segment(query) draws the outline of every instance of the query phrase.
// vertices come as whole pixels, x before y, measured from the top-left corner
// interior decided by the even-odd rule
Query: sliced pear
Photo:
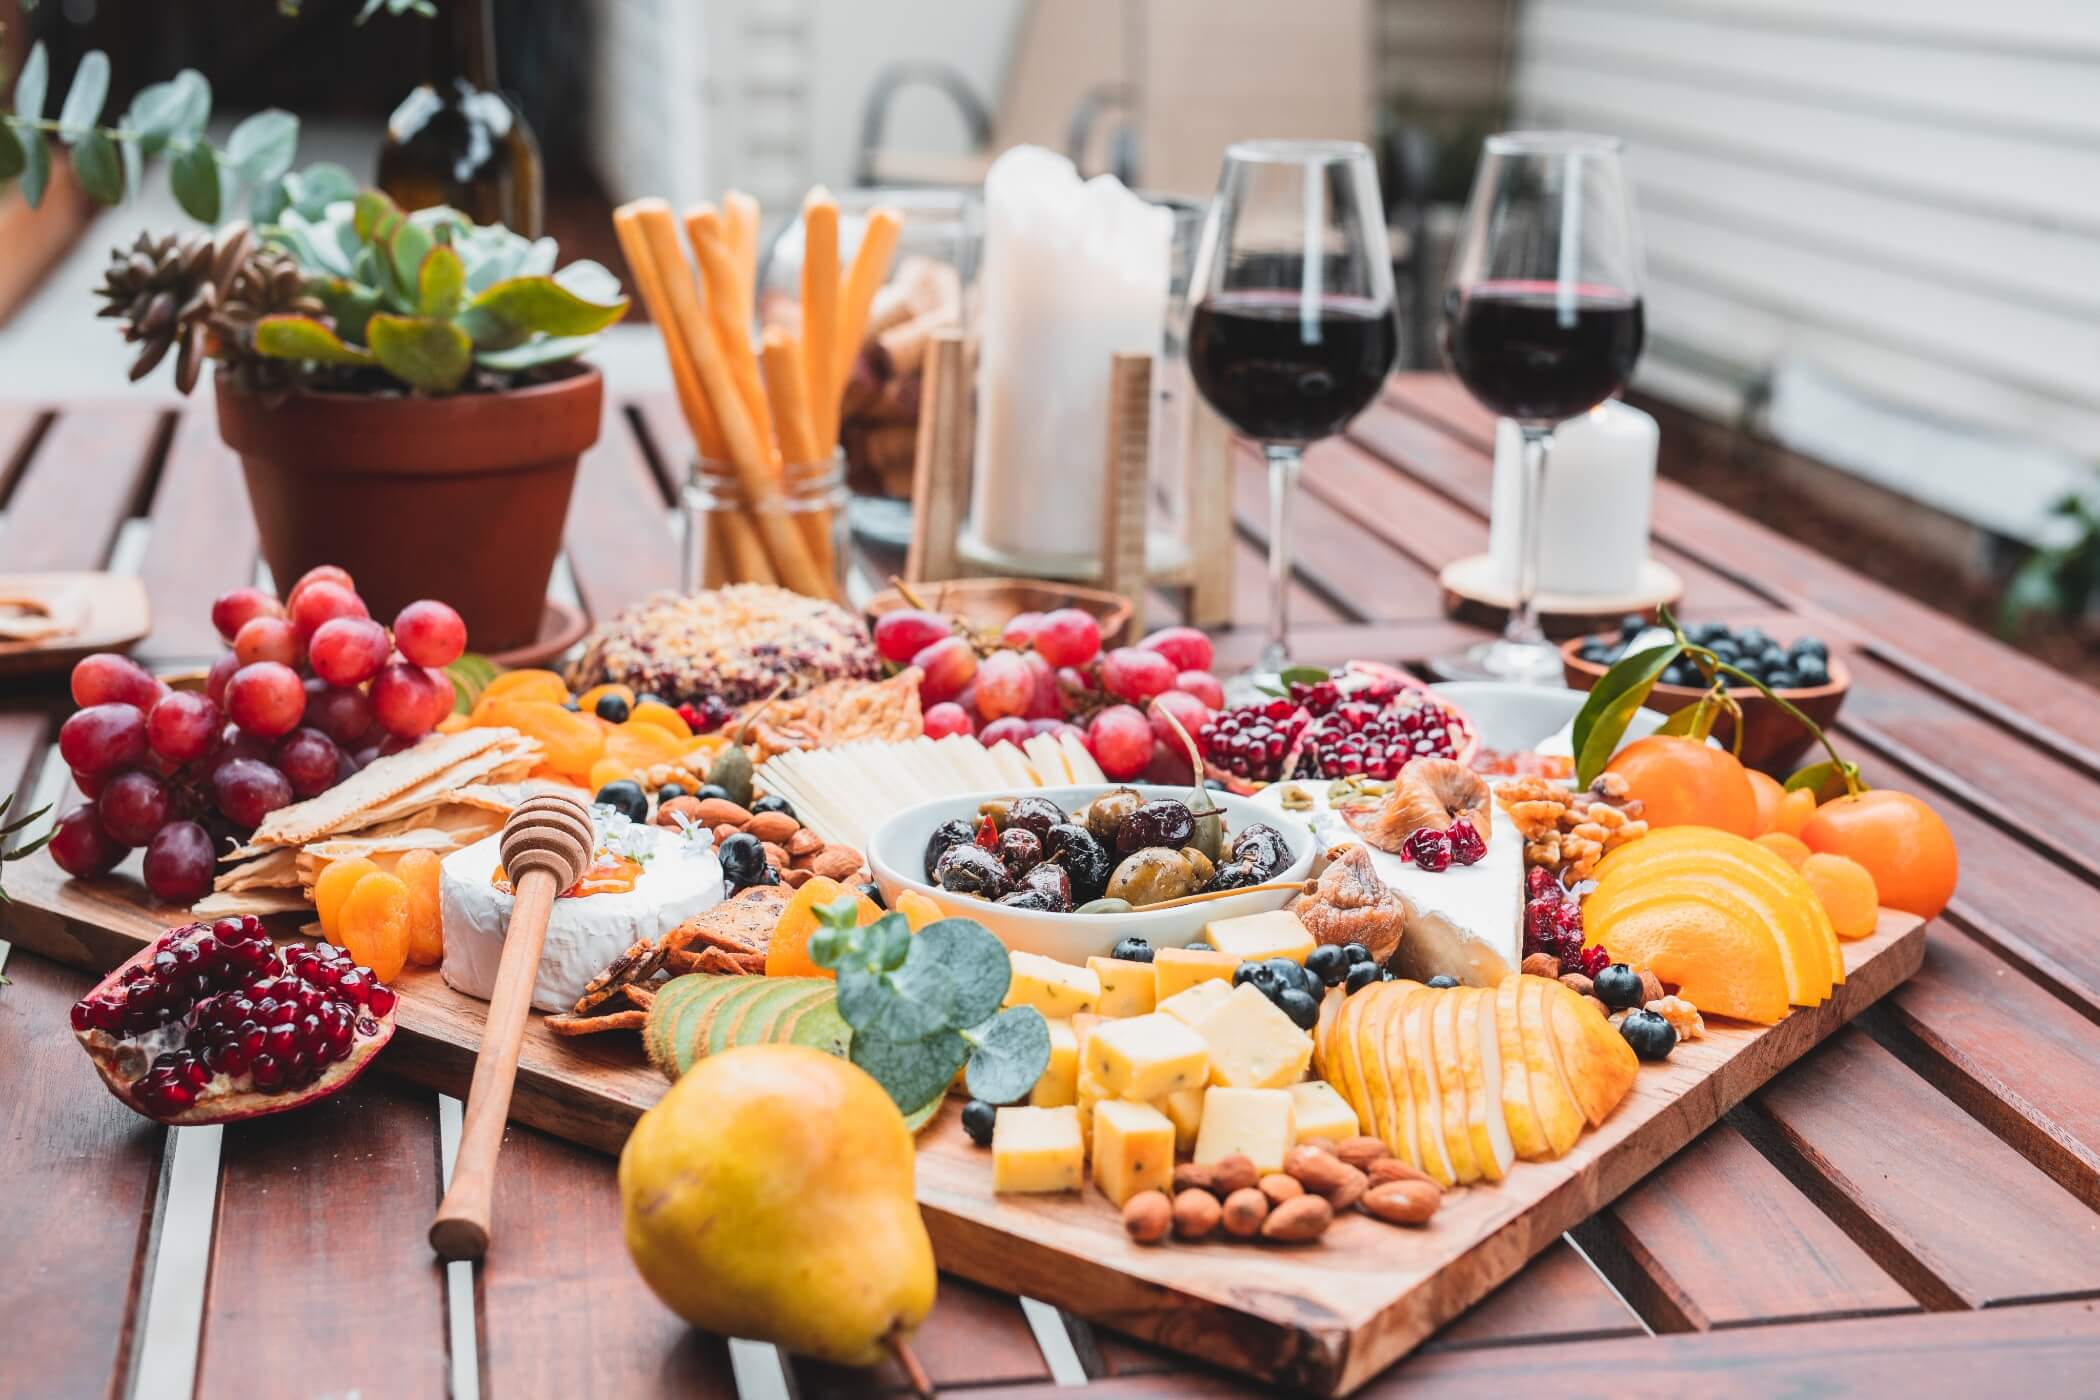
[[[1550,996],[1554,1039],[1570,1078],[1570,1085],[1590,1125],[1599,1126],[1630,1089],[1638,1069],[1638,1059],[1625,1038],[1614,1029],[1604,1015],[1569,988],[1556,984]]]
[[[1513,973],[1494,988],[1493,1020],[1498,1049],[1501,1105],[1507,1130],[1516,1154],[1526,1159],[1537,1159],[1552,1155],[1532,1099],[1527,1063],[1524,1057],[1518,1003],[1523,981]]]
[[[1387,1083],[1391,1066],[1384,1052],[1384,1023],[1398,997],[1395,983],[1379,983],[1356,994],[1367,1003],[1355,1022],[1354,1035],[1369,1111],[1368,1116],[1360,1114],[1360,1123],[1389,1147],[1402,1140],[1391,1122],[1392,1100]]]
[[[1543,978],[1523,976],[1518,998],[1523,1052],[1535,1108],[1552,1157],[1564,1155],[1579,1138],[1586,1120],[1568,1084],[1553,1043],[1547,998],[1557,985]]]
[[[1333,1059],[1332,1036],[1346,994],[1341,987],[1327,989],[1321,1003],[1319,1015],[1314,1031],[1313,1069],[1320,1078],[1333,1082],[1338,1072]]]
[[[1431,1050],[1431,1017],[1438,1000],[1437,989],[1423,989],[1413,994],[1405,1004],[1403,1032],[1415,1120],[1419,1160],[1413,1163],[1444,1186],[1456,1185],[1456,1176],[1443,1142],[1440,1089]]]
[[[1485,1146],[1476,1138],[1476,1154],[1489,1180],[1501,1181],[1517,1157],[1513,1138],[1508,1128],[1501,1099],[1502,1069],[1500,1043],[1497,1030],[1497,995],[1493,989],[1469,988],[1475,1033],[1478,1038],[1482,1080],[1478,1093],[1469,1080],[1469,1106],[1485,1131]]]
[[[1371,1107],[1361,1068],[1355,1026],[1366,1004],[1363,992],[1346,997],[1337,1015],[1336,1024],[1332,1033],[1333,1055],[1339,1077],[1333,1081],[1358,1114],[1360,1123],[1369,1126]]]
[[[1441,1097],[1440,1108],[1444,1144],[1455,1175],[1460,1182],[1469,1183],[1479,1180],[1483,1173],[1474,1154],[1469,1128],[1465,1080],[1460,1066],[1456,1018],[1457,1007],[1462,999],[1457,988],[1439,989],[1431,1022],[1432,1054]]]
[[[1457,1002],[1455,1013],[1455,1031],[1458,1069],[1466,1100],[1466,1123],[1469,1145],[1484,1177],[1491,1182],[1500,1180],[1499,1170],[1492,1168],[1491,1142],[1486,1124],[1490,1106],[1499,1115],[1499,1101],[1491,1104],[1479,1038],[1478,989],[1462,986],[1449,992]]]
[[[1396,998],[1384,1020],[1385,1032],[1385,1061],[1390,1102],[1388,1108],[1398,1141],[1388,1144],[1396,1156],[1419,1168],[1422,1161],[1418,1138],[1417,1112],[1404,1032],[1405,1010],[1413,995],[1411,991],[1407,996]]]

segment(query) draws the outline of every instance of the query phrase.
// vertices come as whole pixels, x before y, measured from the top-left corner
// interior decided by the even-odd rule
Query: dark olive
[[[757,798],[751,805],[749,809],[754,815],[767,812],[780,812],[790,817],[799,819],[792,805],[783,797],[771,794]]]
[[[957,818],[941,823],[929,836],[923,855],[923,863],[926,879],[935,881],[935,867],[941,856],[954,845],[972,843],[975,833],[971,824],[963,819]]]
[[[997,857],[972,843],[953,845],[937,860],[934,881],[946,891],[972,895],[994,901],[1012,888],[1012,880],[1004,865]]]
[[[607,783],[593,796],[593,804],[611,807],[636,822],[647,821],[649,814],[649,799],[641,787],[633,781],[623,779]]]
[[[1071,884],[1069,874],[1060,866],[1046,862],[1034,865],[1022,876],[1020,882],[1023,887],[1036,889],[1051,897],[1056,912],[1068,912],[1071,907]]]
[[[878,883],[871,881],[858,886],[858,893],[880,909],[888,909],[887,901]]]
[[[1013,799],[1002,824],[1003,828],[1021,828],[1041,838],[1047,834],[1051,827],[1067,822],[1070,818],[1058,804],[1040,796],[1025,795]]]
[[[1187,806],[1178,800],[1160,799],[1143,803],[1125,819],[1117,830],[1116,849],[1124,855],[1146,847],[1165,847],[1176,850],[1189,844],[1195,833],[1195,821]]]
[[[1122,898],[1141,908],[1194,893],[1195,884],[1189,864],[1178,851],[1164,847],[1146,847],[1130,854],[1118,866],[1108,882],[1107,892],[1110,897]]]
[[[1235,860],[1216,866],[1211,879],[1204,885],[1204,892],[1242,888],[1263,883],[1263,876],[1255,866],[1248,862]]]
[[[1007,893],[997,898],[995,902],[1003,906],[1046,912],[1062,912],[1054,898],[1042,889],[1028,886]]]
[[[1052,827],[1043,839],[1045,861],[1062,867],[1070,878],[1072,899],[1076,903],[1087,903],[1102,896],[1114,865],[1110,851],[1084,827],[1071,823],[1061,823]]]
[[[722,842],[716,853],[730,886],[739,888],[757,883],[768,883],[758,878],[758,872],[768,868],[763,844],[755,835],[739,832],[731,835]]]
[[[687,791],[681,784],[671,783],[657,789],[656,796],[659,803],[667,802],[681,796],[687,795]]]
[[[1036,833],[1019,825],[1010,825],[1000,834],[997,853],[1012,875],[1018,877],[1040,863],[1042,856],[1042,843]]]
[[[1119,787],[1104,793],[1094,799],[1084,813],[1084,825],[1097,839],[1105,844],[1114,845],[1121,823],[1142,804],[1143,799],[1135,790],[1125,787]]]
[[[991,1144],[996,1123],[996,1109],[991,1103],[971,1098],[962,1109],[961,1120],[967,1135],[978,1147],[987,1147]]]
[[[1245,861],[1255,866],[1260,880],[1268,880],[1291,865],[1290,849],[1279,832],[1264,824],[1253,824],[1241,831],[1231,844],[1232,861]]]

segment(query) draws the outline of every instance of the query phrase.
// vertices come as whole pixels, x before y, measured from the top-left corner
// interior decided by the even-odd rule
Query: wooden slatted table
[[[1871,781],[1920,791],[1946,816],[1962,846],[1963,881],[1916,977],[1364,1392],[1731,1393],[2094,1394],[2100,1372],[2100,695],[1666,481],[1653,514],[1657,553],[1687,580],[1686,612],[1826,636],[1857,675],[1840,736]],[[648,1294],[624,1256],[611,1162],[530,1130],[513,1130],[495,1200],[499,1248],[480,1270],[435,1265],[424,1241],[458,1107],[380,1075],[304,1114],[169,1134],[104,1095],[67,1029],[65,1008],[90,982],[85,973],[18,951],[0,998],[0,1223],[12,1267],[0,1275],[0,1395],[182,1394],[240,1395],[861,1395],[901,1390],[901,1374],[844,1372],[686,1330]],[[134,571],[150,585],[156,626],[138,652],[150,665],[191,665],[212,652],[208,599],[254,576],[257,550],[237,471],[200,401],[179,414],[122,402],[0,407],[0,567]],[[1297,639],[1307,660],[1418,659],[1476,635],[1439,615],[1437,568],[1484,546],[1491,423],[1447,379],[1415,375],[1308,462],[1298,526]],[[941,1389],[992,1395],[1253,1395],[1246,1383],[956,1279],[947,1279],[917,1349]],[[687,448],[672,405],[646,400],[617,406],[584,467],[569,521],[566,579],[593,615],[677,582],[673,485]],[[0,788],[39,802],[64,791],[49,745],[66,700],[59,684],[0,692]],[[1221,636],[1221,669],[1258,651],[1264,511],[1259,462],[1247,453],[1231,467],[1239,614],[1249,625]]]

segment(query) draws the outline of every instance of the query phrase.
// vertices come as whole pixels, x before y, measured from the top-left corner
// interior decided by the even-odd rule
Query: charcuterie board
[[[1427,1227],[1400,1230],[1351,1212],[1309,1248],[1227,1243],[1139,1245],[1127,1237],[1115,1212],[1092,1194],[994,1197],[988,1154],[963,1135],[955,1100],[920,1134],[917,1190],[942,1268],[986,1284],[1048,1301],[1116,1330],[1307,1392],[1343,1395],[1359,1386],[1518,1271],[1524,1263],[1669,1158],[1749,1094],[1912,974],[1922,964],[1924,922],[1884,909],[1876,932],[1843,946],[1847,978],[1827,1002],[1766,1027],[1710,1020],[1706,1035],[1642,1071],[1630,1092],[1599,1128],[1555,1161],[1517,1163],[1501,1185],[1454,1189]],[[537,1128],[608,1153],[617,1152],[634,1120],[668,1087],[624,1036],[561,1039],[534,1017],[521,1054],[512,1116]],[[155,905],[129,874],[71,881],[42,854],[10,867],[7,937],[24,948],[94,971],[114,966],[184,914]],[[398,1034],[381,1061],[391,1072],[449,1093],[463,1094],[471,1075],[483,1004],[451,990],[434,971],[410,970],[399,978]]]

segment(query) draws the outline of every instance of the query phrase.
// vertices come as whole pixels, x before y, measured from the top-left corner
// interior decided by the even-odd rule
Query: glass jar
[[[771,582],[839,600],[845,599],[848,493],[845,486],[845,456],[842,448],[821,462],[784,466],[775,478],[781,510],[813,572],[798,579],[791,575],[750,503],[733,464],[697,459],[681,497],[684,531],[682,585],[687,593],[735,582]]]

